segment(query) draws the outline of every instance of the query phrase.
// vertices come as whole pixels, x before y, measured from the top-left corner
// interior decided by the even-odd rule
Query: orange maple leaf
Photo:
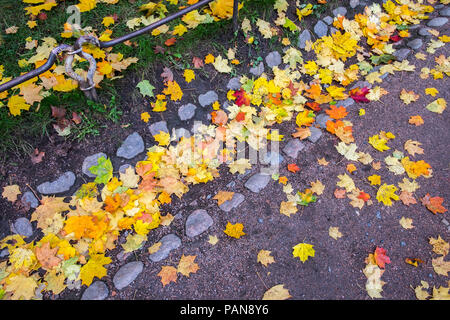
[[[58,257],[56,257],[57,252],[59,248],[57,247],[52,249],[50,248],[50,244],[51,243],[47,242],[40,247],[36,247],[35,252],[37,260],[39,261],[43,269],[48,270],[49,270],[56,266],[60,263],[62,259]]]
[[[380,247],[376,247],[376,249],[374,253],[374,257],[376,262],[379,267],[384,269],[385,267],[385,263],[391,263],[390,259],[386,254],[386,250]]]
[[[434,214],[439,213],[443,213],[447,211],[448,210],[444,207],[442,205],[444,199],[440,197],[431,197],[428,192],[421,200],[422,204],[429,210]]]
[[[168,39],[163,43],[167,46],[171,46],[175,44],[176,43],[176,39],[177,38],[173,37]]]
[[[338,120],[343,118],[347,116],[348,114],[345,107],[342,106],[338,107],[334,106],[336,105],[330,105],[330,109],[325,110],[326,113],[332,118]]]
[[[191,272],[192,273],[196,273],[199,268],[198,264],[193,262],[194,261],[196,257],[195,255],[191,256],[184,256],[184,254],[183,254],[179,262],[177,269],[177,271],[185,276],[189,277]]]
[[[287,165],[287,169],[292,172],[295,173],[299,171],[300,169],[295,163],[291,163]]]
[[[163,285],[164,286],[171,282],[176,282],[177,278],[177,270],[175,267],[171,266],[162,266],[162,268],[160,272],[157,275],[161,277],[161,282]]]

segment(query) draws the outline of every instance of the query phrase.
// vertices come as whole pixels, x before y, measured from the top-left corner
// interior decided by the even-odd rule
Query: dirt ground
[[[440,96],[450,102],[448,77],[438,80],[422,80],[418,76],[422,67],[434,67],[434,60],[420,61],[411,56],[407,59],[416,66],[416,72],[403,72],[390,75],[379,85],[389,92],[380,101],[353,105],[347,108],[349,115],[345,118],[354,124],[353,133],[359,150],[369,152],[376,161],[382,161],[396,149],[403,151],[403,144],[409,139],[421,142],[425,153],[411,158],[416,161],[423,159],[432,166],[433,177],[429,179],[419,178],[420,189],[414,194],[419,203],[408,207],[397,201],[392,207],[382,206],[375,198],[377,190],[368,183],[367,176],[378,173],[387,184],[398,184],[405,176],[395,176],[383,165],[381,170],[376,171],[370,166],[356,164],[357,170],[352,177],[359,188],[370,194],[375,203],[360,210],[351,206],[348,199],[336,199],[333,194],[336,187],[337,175],[346,173],[347,160],[337,153],[335,146],[340,141],[326,131],[316,143],[308,142],[295,161],[302,171],[294,175],[286,169],[286,164],[294,161],[286,157],[279,174],[287,177],[296,190],[303,190],[318,178],[325,186],[325,192],[317,200],[290,217],[279,214],[280,202],[287,200],[280,184],[271,180],[266,188],[256,195],[243,186],[246,181],[253,173],[259,172],[259,166],[254,166],[251,173],[244,176],[230,174],[227,168],[222,168],[220,177],[206,184],[192,186],[182,199],[175,198],[171,204],[163,206],[163,213],[180,214],[168,227],[160,227],[150,232],[145,246],[127,257],[125,261],[113,258],[113,262],[107,266],[109,275],[102,279],[110,289],[108,300],[143,300],[206,299],[260,300],[267,289],[283,283],[294,300],[326,300],[342,299],[357,300],[371,300],[365,289],[366,278],[363,273],[365,258],[379,246],[385,249],[392,262],[386,266],[382,279],[385,283],[382,294],[385,300],[415,300],[414,288],[424,279],[432,286],[448,286],[448,278],[435,274],[431,262],[433,255],[428,239],[439,235],[446,241],[450,241],[450,234],[442,220],[448,217],[448,213],[435,215],[420,204],[420,198],[427,194],[444,198],[444,206],[448,208],[450,173],[448,150],[450,116],[447,109],[440,115],[428,111],[424,106],[436,99],[424,94],[425,87],[436,87]],[[79,177],[71,190],[64,195],[70,196],[82,183],[81,162],[87,156],[99,151],[112,156],[128,134],[137,131],[149,147],[154,141],[147,127],[150,123],[165,119],[170,130],[181,126],[175,109],[182,104],[196,101],[198,95],[212,89],[219,93],[219,101],[225,101],[228,77],[214,75],[213,69],[205,69],[209,76],[200,75],[200,81],[182,88],[186,97],[163,113],[153,113],[149,124],[145,124],[138,118],[141,112],[148,111],[149,102],[136,95],[135,86],[141,79],[132,73],[117,84],[122,95],[121,108],[124,113],[119,124],[112,124],[97,137],[90,137],[81,143],[70,143],[55,134],[49,138],[45,138],[36,146],[47,153],[42,163],[33,166],[28,158],[12,160],[19,165],[0,168],[9,179],[0,183],[0,188],[13,182],[25,190],[27,184],[34,187],[43,182],[53,179],[70,169]],[[163,287],[157,275],[164,265],[175,266],[183,254],[195,256],[200,269],[188,277],[179,276],[176,282]],[[170,232],[176,234],[182,241],[181,247],[171,252],[168,258],[156,263],[148,259],[148,247]],[[193,239],[185,235],[186,217],[195,209],[205,209],[215,222],[205,233]],[[144,270],[131,285],[119,291],[114,289],[112,277],[121,266],[130,261],[144,261]],[[32,211],[0,199],[0,238],[9,235],[11,222],[20,216],[30,217]],[[227,213],[219,209],[212,197],[220,190],[239,192],[245,195],[245,201],[238,207]],[[377,134],[382,130],[392,132],[397,137],[388,143],[392,150],[380,154],[368,144],[368,137]],[[292,247],[300,242],[313,243],[316,255],[304,263],[292,256]],[[230,238],[223,232],[227,221],[243,223],[246,235],[239,239]],[[406,106],[398,97],[402,88],[420,94],[419,100]],[[80,299],[85,287],[80,290],[66,290],[58,296],[45,296],[46,299]],[[256,260],[260,249],[270,250],[276,262],[265,267]],[[415,229],[405,230],[398,223],[402,216],[413,218]],[[277,127],[287,137],[296,130],[294,121]],[[328,235],[328,228],[336,225],[344,235],[336,241]],[[418,127],[408,124],[408,118],[419,114],[426,123]],[[207,121],[207,113],[213,110],[206,110],[187,122],[186,129],[190,128],[194,120]],[[416,268],[405,263],[405,258],[418,258],[426,262]],[[155,66],[155,71],[148,74],[151,84],[162,71],[162,66]],[[207,242],[209,235],[216,235],[220,241],[214,246]],[[115,171],[126,161],[113,158]],[[323,157],[329,162],[328,166],[320,166],[316,160]],[[448,56],[448,45],[436,52]],[[121,251],[117,248],[108,255],[114,258]],[[367,114],[360,117],[357,112],[362,106]],[[197,54],[202,57],[209,51],[206,47]],[[146,155],[142,154],[132,162],[142,160]],[[36,231],[30,239],[40,237]],[[183,75],[175,73],[176,80]],[[267,46],[264,51],[268,53],[271,48]],[[249,68],[244,63],[242,71]],[[125,128],[120,125],[132,124]]]

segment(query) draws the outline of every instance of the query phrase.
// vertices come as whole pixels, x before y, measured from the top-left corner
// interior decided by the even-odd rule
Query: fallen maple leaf
[[[400,94],[400,99],[407,105],[418,100],[420,96],[412,91],[407,91],[403,88]]]
[[[341,232],[340,232],[338,227],[330,227],[329,230],[329,236],[336,240],[339,238],[341,238],[343,236]]]
[[[204,66],[204,64],[203,59],[202,59],[198,57],[193,57],[192,64],[193,62],[194,68],[198,69]]]
[[[431,197],[428,192],[421,200],[422,204],[429,210],[434,214],[439,213],[444,213],[448,210],[446,208],[442,206],[443,201],[444,199],[440,197]]]
[[[437,238],[430,237],[429,242],[432,246],[433,246],[432,251],[440,255],[445,256],[449,253],[450,249],[450,244],[441,238],[440,234]]]
[[[175,44],[177,40],[175,37],[173,37],[168,39],[163,43],[167,46],[171,46]]]
[[[414,198],[412,193],[407,191],[402,191],[399,196],[399,198],[403,203],[403,204],[408,206],[411,204],[416,204],[417,202],[415,198]]]
[[[405,229],[411,229],[415,227],[412,224],[413,220],[410,218],[408,218],[402,217],[399,222],[401,226]]]
[[[271,253],[271,251],[265,250],[260,250],[257,256],[257,262],[263,264],[266,268],[268,264],[273,263],[275,262],[274,258],[270,255]]]
[[[15,202],[16,201],[19,194],[22,194],[18,185],[8,185],[10,186],[5,186],[3,189],[2,197],[7,199],[7,200],[11,202]]]
[[[38,148],[35,148],[34,152],[30,155],[31,161],[34,165],[35,164],[42,162],[42,158],[45,156],[45,152],[39,152]]]
[[[218,206],[222,205],[225,202],[232,199],[234,194],[234,192],[223,191],[219,191],[213,198],[213,199],[218,200]]]
[[[175,267],[171,266],[162,266],[161,270],[157,275],[157,276],[161,277],[161,282],[163,285],[163,287],[169,283],[172,282],[176,282],[177,278],[177,270]]]
[[[292,297],[287,289],[284,288],[284,284],[280,284],[271,288],[264,293],[262,300],[284,300],[288,299]]]
[[[179,262],[177,269],[177,271],[187,277],[189,277],[191,273],[196,273],[199,269],[199,267],[197,263],[193,263],[196,257],[195,255],[190,256],[186,256],[183,254]]]
[[[239,239],[242,235],[246,235],[245,234],[243,231],[244,226],[240,223],[232,224],[229,222],[228,222],[224,231],[224,233],[231,237],[232,237]]]
[[[344,189],[335,189],[334,194],[335,197],[339,199],[342,199],[346,197],[346,190]]]
[[[296,132],[291,134],[293,138],[298,138],[301,140],[303,140],[311,136],[311,132],[309,127],[297,127],[296,130]]]
[[[326,166],[330,163],[324,158],[319,158],[321,159],[317,159],[317,162],[321,165]]]
[[[287,169],[291,172],[295,173],[299,171],[300,169],[295,163],[291,163],[287,165]]]
[[[163,78],[163,82],[167,83],[165,82],[173,81],[173,74],[171,70],[167,67],[164,67],[163,72],[162,74],[161,72],[161,77]]]
[[[62,259],[56,256],[56,254],[58,251],[58,247],[52,249],[50,248],[50,244],[49,242],[45,242],[41,247],[36,247],[35,252],[37,260],[39,261],[43,269],[48,270],[49,270],[55,267],[60,263]]]
[[[386,254],[386,250],[380,247],[376,247],[376,249],[374,253],[374,258],[376,263],[380,268],[384,269],[385,267],[385,263],[391,263],[390,259]]]
[[[361,88],[357,87],[349,91],[349,94],[351,98],[355,101],[359,103],[369,103],[370,101],[366,96],[370,91],[370,89],[366,87]]]
[[[404,149],[410,154],[413,156],[416,154],[423,154],[424,152],[424,150],[420,147],[421,143],[417,141],[414,141],[409,139],[409,140],[406,141],[404,145]]]
[[[315,255],[315,250],[313,249],[313,245],[306,243],[300,243],[293,247],[293,256],[296,257],[297,257],[303,262],[307,261],[309,257],[314,257]]]

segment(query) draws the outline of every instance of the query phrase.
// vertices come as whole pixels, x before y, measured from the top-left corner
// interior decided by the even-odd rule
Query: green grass
[[[35,148],[34,143],[53,131],[52,125],[51,106],[65,107],[68,115],[76,111],[83,120],[81,124],[71,130],[71,134],[65,138],[80,141],[92,135],[98,135],[108,122],[117,122],[120,118],[120,96],[114,86],[114,81],[105,78],[102,82],[102,90],[97,90],[101,103],[97,104],[88,102],[81,91],[77,90],[67,93],[50,91],[50,95],[42,100],[37,111],[36,105],[18,116],[11,116],[6,106],[0,107],[0,162],[7,160],[9,153],[19,157],[32,152]],[[37,19],[37,27],[30,29],[26,26],[29,16],[25,14],[24,8],[29,5],[17,0],[1,0],[0,8],[0,62],[5,68],[4,77],[15,77],[34,68],[33,64],[20,69],[17,60],[28,59],[35,54],[35,50],[25,50],[25,41],[27,37],[37,40],[47,37],[54,37],[58,44],[73,44],[75,39],[67,39],[59,36],[69,15],[66,10],[70,5],[77,4],[76,0],[62,1],[50,11],[45,11],[48,19],[42,20]],[[217,53],[225,55],[229,44],[214,41],[223,31],[233,33],[231,19],[207,24],[202,24],[186,33],[171,47],[165,47],[164,41],[171,37],[170,33],[157,36],[145,35],[132,39],[138,46],[132,47],[121,44],[114,46],[112,52],[120,52],[126,57],[136,57],[140,60],[119,75],[124,75],[131,72],[144,73],[152,73],[152,66],[157,64],[178,69],[191,68],[192,54],[196,52],[198,46],[208,45]],[[140,16],[139,6],[150,1],[138,0],[132,4],[124,0],[115,5],[98,3],[96,9],[81,14],[81,27],[91,26],[100,35],[106,28],[101,24],[103,17],[116,14],[120,20],[107,28],[113,30],[112,39],[132,32],[125,24],[130,19]],[[247,0],[239,14],[240,22],[245,16],[253,21],[258,18],[269,19],[273,11],[274,0]],[[16,34],[5,34],[3,30],[12,26],[20,27]],[[168,50],[163,54],[153,52],[157,44]],[[165,2],[170,14],[176,12],[178,7]],[[180,23],[180,18],[168,23],[170,28]],[[5,105],[8,100],[2,100]]]

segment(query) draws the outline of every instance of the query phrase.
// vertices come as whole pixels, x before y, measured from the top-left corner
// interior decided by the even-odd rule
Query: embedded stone
[[[416,50],[420,48],[421,46],[422,48],[423,43],[422,39],[418,38],[408,42],[407,45],[409,47],[412,49]]]
[[[107,298],[109,294],[109,290],[106,284],[102,281],[95,281],[85,290],[81,298],[81,300],[103,300]]]
[[[271,178],[269,174],[266,174],[258,173],[250,177],[244,185],[244,186],[250,190],[255,193],[259,193],[260,191],[266,187]]]
[[[290,139],[286,145],[283,149],[283,152],[288,156],[295,159],[297,158],[299,152],[305,148],[305,145],[298,139]]]
[[[322,19],[326,24],[331,25],[333,23],[334,19],[330,16],[327,16]]]
[[[320,38],[326,36],[328,29],[327,25],[321,20],[320,20],[315,24],[314,29],[314,31],[316,35]]]
[[[128,159],[132,159],[133,158],[144,151],[145,147],[144,142],[141,136],[136,132],[134,132],[127,137],[119,148],[116,153],[116,156]]]
[[[24,193],[21,198],[21,202],[25,205],[27,204],[32,208],[37,208],[39,204],[39,201],[31,191],[28,191]]]
[[[317,142],[319,140],[322,135],[322,130],[321,130],[318,128],[314,127],[310,127],[311,134],[307,139],[313,143]]]
[[[398,59],[396,60],[402,61],[406,59],[411,52],[411,50],[406,48],[404,48],[399,50],[398,50],[393,53],[393,55]]]
[[[167,127],[167,122],[165,121],[161,121],[153,123],[149,127],[149,129],[152,135],[154,136],[160,133],[161,132],[169,133],[169,131]]]
[[[347,12],[347,9],[346,8],[341,6],[342,7],[339,7],[333,10],[332,12],[335,17],[340,16],[338,15],[345,16]]]
[[[196,108],[197,108],[194,104],[190,103],[189,103],[182,106],[178,109],[178,115],[181,121],[189,120],[194,117]]]
[[[274,52],[270,52],[266,57],[265,60],[268,67],[272,68],[281,64],[281,56],[279,52],[277,51],[272,51]]]
[[[232,209],[237,207],[245,200],[245,196],[243,194],[239,193],[235,193],[232,198],[232,199],[226,201],[219,206],[220,209],[226,212],[230,212]]]
[[[227,89],[230,90],[236,90],[240,89],[241,85],[240,81],[240,77],[235,77],[230,79],[227,85]]]
[[[251,68],[250,68],[249,72],[255,76],[258,77],[264,72],[264,63],[261,61],[258,65]]]
[[[448,18],[442,17],[438,17],[431,20],[427,23],[427,26],[432,27],[438,27],[442,26],[448,22]]]
[[[204,232],[210,227],[211,227],[213,223],[213,219],[208,214],[206,210],[202,209],[197,209],[191,213],[188,217],[186,221],[186,235],[190,237],[194,237],[199,235]]]
[[[218,96],[216,92],[212,90],[211,90],[203,94],[199,95],[198,99],[199,103],[202,107],[205,107],[212,104],[216,101],[218,100]]]
[[[168,234],[160,239],[161,245],[158,251],[154,253],[149,255],[149,259],[154,262],[157,262],[167,258],[171,251],[176,249],[181,246],[181,241],[179,237],[174,234]]]
[[[12,229],[13,233],[14,233],[27,237],[31,236],[33,233],[33,231],[31,223],[27,218],[23,217],[16,219],[13,225],[12,224]]]
[[[37,186],[37,190],[42,194],[55,194],[64,192],[68,191],[72,187],[75,182],[76,178],[74,173],[70,171],[68,171],[52,182],[45,182]]]
[[[306,41],[310,41],[311,39],[311,33],[306,29],[299,35],[298,40],[298,47],[302,49],[304,49],[306,45]]]
[[[85,158],[82,165],[82,172],[89,177],[93,178],[97,176],[89,171],[89,170],[92,166],[96,166],[98,163],[98,159],[102,157],[107,158],[107,155],[104,153],[100,152],[92,155]]]
[[[326,129],[326,123],[328,120],[332,120],[333,119],[326,114],[324,113],[317,115],[315,121],[321,128]],[[354,99],[349,98],[352,100]]]
[[[133,282],[142,271],[143,269],[143,263],[140,261],[135,261],[126,264],[119,269],[113,278],[113,282],[115,287],[119,290],[123,289],[124,288]]]

